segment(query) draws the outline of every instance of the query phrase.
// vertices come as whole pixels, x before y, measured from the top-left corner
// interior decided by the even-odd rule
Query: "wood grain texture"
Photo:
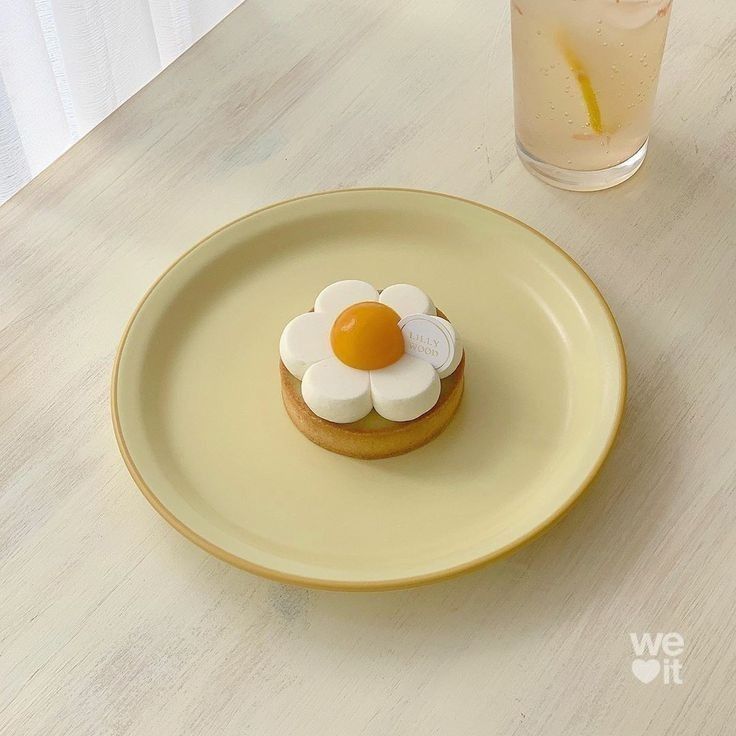
[[[422,733],[673,736],[733,734],[736,654],[736,246],[736,102],[736,14],[731,0],[675,1],[649,160],[633,180],[614,190],[590,195],[559,192],[531,179],[514,156],[508,16],[505,0],[470,0],[460,3],[420,0],[304,0],[290,3],[250,0],[0,209],[0,733],[9,735]],[[630,363],[630,399],[620,439],[598,480],[578,506],[548,534],[506,560],[455,581],[403,592],[355,595],[305,591],[263,581],[209,557],[169,528],[138,494],[116,451],[107,397],[113,354],[127,318],[151,281],[180,253],[221,224],[269,202],[317,190],[356,185],[397,185],[441,190],[480,200],[525,220],[564,246],[600,285],[620,324]],[[632,677],[629,631],[679,631],[685,638],[684,685],[641,684]]]

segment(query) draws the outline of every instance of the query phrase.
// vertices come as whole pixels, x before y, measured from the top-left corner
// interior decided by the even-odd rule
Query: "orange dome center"
[[[392,308],[378,302],[361,302],[350,306],[337,317],[331,331],[331,344],[335,354],[342,362],[351,367],[363,370],[377,370],[393,364],[404,354],[404,338],[398,326],[400,317]]]

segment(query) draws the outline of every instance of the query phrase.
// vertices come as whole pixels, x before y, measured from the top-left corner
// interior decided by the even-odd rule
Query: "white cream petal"
[[[406,354],[395,363],[385,368],[370,372],[370,380],[373,406],[378,414],[391,421],[407,421],[417,418],[431,409],[437,402],[441,389],[439,375],[431,364]]]
[[[413,314],[419,314],[436,315],[436,308],[430,297],[420,289],[415,286],[407,284],[395,284],[384,289],[379,296],[379,301],[397,312],[400,318]]]
[[[315,300],[315,311],[329,315],[334,319],[348,307],[355,303],[378,300],[378,292],[374,287],[366,282],[357,280],[344,280],[333,283],[322,290]]]
[[[305,372],[301,387],[303,399],[312,412],[326,420],[338,423],[348,423],[357,421],[367,415],[372,410],[370,379],[369,372],[352,368],[333,357],[314,364]]]
[[[287,324],[282,333],[279,346],[281,360],[292,375],[301,380],[310,366],[334,355],[330,342],[330,333],[334,320],[330,315],[314,312],[300,314]]]

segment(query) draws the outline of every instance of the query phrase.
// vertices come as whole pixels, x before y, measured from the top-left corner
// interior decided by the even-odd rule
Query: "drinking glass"
[[[547,183],[566,189],[585,191],[604,189],[623,182],[635,173],[642,164],[646,154],[654,102],[671,9],[672,0],[511,0],[511,7],[516,141],[519,157],[529,170]]]

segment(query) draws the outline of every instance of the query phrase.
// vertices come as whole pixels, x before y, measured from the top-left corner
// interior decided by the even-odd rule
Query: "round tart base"
[[[382,417],[373,410],[365,417],[357,422],[345,424],[334,423],[319,417],[311,411],[302,398],[301,385],[280,360],[280,373],[282,397],[287,413],[295,425],[306,437],[319,446],[336,453],[360,459],[379,459],[404,454],[420,447],[438,436],[450,422],[458,407],[463,393],[464,383],[465,353],[455,371],[449,376],[441,380],[441,391],[439,399],[433,408],[416,419],[405,422],[393,422]],[[446,318],[438,309],[438,316]]]
[[[384,419],[373,410],[365,417],[357,422],[345,424],[334,423],[323,419],[314,414],[305,403],[301,394],[301,382],[289,373],[284,364],[280,361],[280,375],[283,401],[287,412],[294,424],[306,437],[319,446],[336,453],[360,459],[379,459],[403,454],[418,448],[438,436],[450,422],[458,407],[463,393],[465,355],[453,373],[441,381],[441,391],[439,399],[432,409],[416,419],[405,422],[394,422]]]

